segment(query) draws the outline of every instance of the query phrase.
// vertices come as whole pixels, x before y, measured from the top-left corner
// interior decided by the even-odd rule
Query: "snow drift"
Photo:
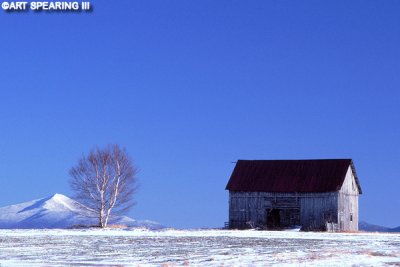
[[[49,197],[0,208],[0,228],[7,229],[33,229],[56,228],[70,228],[76,226],[84,226],[97,225],[98,223],[96,216],[92,210],[78,202],[61,194],[55,194]],[[126,216],[110,216],[109,224],[125,225],[129,227],[143,227],[151,229],[158,229],[163,227],[159,223],[151,221],[138,221]]]

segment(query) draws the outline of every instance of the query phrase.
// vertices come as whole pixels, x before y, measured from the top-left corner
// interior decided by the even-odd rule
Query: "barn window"
[[[353,214],[350,214],[350,220],[352,223],[353,219]]]

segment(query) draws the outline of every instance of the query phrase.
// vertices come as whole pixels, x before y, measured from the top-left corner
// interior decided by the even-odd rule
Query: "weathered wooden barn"
[[[281,229],[294,226],[301,226],[302,230],[354,231],[358,231],[358,197],[362,192],[353,161],[349,159],[322,159],[318,160],[241,160],[237,162],[226,188],[229,192],[229,229],[243,229],[253,227],[264,229]]]

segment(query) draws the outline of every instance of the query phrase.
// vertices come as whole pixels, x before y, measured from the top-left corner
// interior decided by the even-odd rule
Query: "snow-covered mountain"
[[[89,208],[76,201],[61,194],[55,194],[49,197],[0,208],[0,228],[7,229],[19,229],[56,228],[69,228],[80,225],[84,225],[86,226],[98,224],[98,220]],[[111,216],[109,222],[109,224],[125,225],[131,227],[143,227],[151,229],[158,229],[163,227],[159,223],[151,221],[137,221],[126,216]]]

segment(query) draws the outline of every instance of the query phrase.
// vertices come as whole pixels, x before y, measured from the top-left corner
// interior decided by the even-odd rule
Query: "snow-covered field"
[[[164,230],[154,231],[137,229],[133,230],[116,229],[112,230],[0,230],[0,266],[72,266],[200,266],[267,266],[271,265],[306,266],[400,266],[400,234],[351,233],[347,234],[288,232],[253,231],[203,230]]]

